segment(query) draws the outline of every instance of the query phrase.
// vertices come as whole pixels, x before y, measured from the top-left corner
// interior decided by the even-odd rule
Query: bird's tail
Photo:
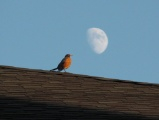
[[[49,70],[52,71],[53,71],[57,69],[58,68],[54,68],[54,69]]]

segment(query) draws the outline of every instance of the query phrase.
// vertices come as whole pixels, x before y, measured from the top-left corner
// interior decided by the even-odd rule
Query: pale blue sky
[[[0,0],[0,64],[5,65],[28,68],[49,70],[57,66],[66,53],[70,53],[74,55],[72,58],[73,62],[71,67],[66,71],[72,73],[103,77],[109,78],[113,78],[143,82],[159,83],[159,0]],[[99,55],[93,52],[87,42],[86,31],[92,27],[96,27],[105,31],[108,37],[109,42],[107,50],[102,54]]]

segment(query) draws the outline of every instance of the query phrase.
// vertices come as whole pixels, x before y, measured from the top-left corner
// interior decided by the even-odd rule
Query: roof
[[[53,119],[83,119],[81,120],[90,119],[129,119],[144,119],[155,120],[159,119],[159,84],[155,84],[138,82],[129,81],[114,79],[98,77],[83,75],[61,72],[51,72],[46,70],[42,70],[22,68],[7,66],[2,66],[1,64],[0,69],[0,112],[0,118],[7,119],[12,118],[27,119],[29,118],[44,119],[48,118]]]

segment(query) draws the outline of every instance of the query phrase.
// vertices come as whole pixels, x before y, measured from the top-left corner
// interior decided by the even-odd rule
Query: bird
[[[73,55],[69,54],[66,54],[65,56],[58,65],[57,67],[49,71],[53,71],[58,69],[58,71],[60,71],[64,70],[66,73],[66,69],[69,68],[72,62],[71,57]]]

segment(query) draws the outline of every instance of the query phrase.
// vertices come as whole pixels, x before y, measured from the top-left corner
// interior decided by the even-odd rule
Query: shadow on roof
[[[118,113],[119,112],[102,111],[93,109],[89,109],[78,107],[69,106],[65,106],[50,104],[41,103],[23,100],[12,98],[10,97],[0,96],[0,119],[7,120],[11,120],[9,119],[16,120],[18,119],[23,120],[32,119],[41,120],[45,120],[49,119],[54,120],[54,119],[67,120],[108,120],[132,120],[147,120],[145,119],[152,120],[158,120],[154,118],[146,118],[142,116],[132,114]]]

